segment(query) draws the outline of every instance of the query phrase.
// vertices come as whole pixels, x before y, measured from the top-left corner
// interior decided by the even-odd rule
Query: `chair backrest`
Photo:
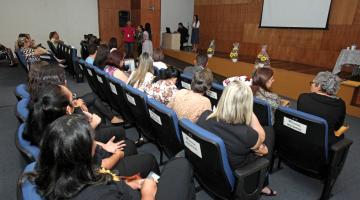
[[[107,101],[105,94],[102,90],[101,87],[98,76],[96,74],[95,69],[96,67],[90,64],[84,62],[85,64],[86,70],[88,77],[90,80],[92,86],[93,92],[97,94],[103,101]]]
[[[159,144],[161,148],[166,154],[170,158],[176,155],[179,151],[183,149],[180,140],[179,128],[178,123],[178,119],[176,114],[174,111],[163,104],[155,100],[156,99],[149,98],[147,102],[148,110],[151,121],[152,126],[156,135],[158,139]]]
[[[187,119],[181,119],[179,123],[182,136],[182,141],[184,146],[186,157],[192,164],[196,175],[201,185],[208,191],[219,197],[228,199],[231,198],[235,185],[235,178],[229,165],[225,145],[221,138],[191,122]]]
[[[180,76],[180,84],[181,88],[191,90],[191,86],[192,76],[193,75],[189,74],[182,73]]]
[[[208,97],[212,105],[212,107],[215,106],[217,106],[217,104],[221,96],[224,89],[223,85],[221,85],[217,83],[212,83],[212,87],[207,91],[206,90],[205,96]]]
[[[30,64],[26,62],[26,60],[25,56],[21,50],[19,49],[17,50],[15,50],[16,57],[17,57],[23,69],[28,73],[30,68]]]
[[[144,136],[150,140],[154,141],[157,139],[156,138],[153,134],[153,133],[150,121],[149,114],[147,107],[147,103],[148,99],[146,94],[143,92],[129,85],[126,85],[125,90],[125,97],[127,101],[128,105],[132,112],[135,118],[135,122],[137,127],[141,132]]]
[[[96,67],[94,69],[96,78],[99,86],[106,99],[106,101],[110,104],[111,108],[113,108],[119,110],[119,109],[118,105],[116,101],[113,97],[111,89],[109,85],[108,78],[110,75],[107,74],[107,73],[100,69]]]
[[[329,152],[328,145],[328,126],[326,120],[319,117],[286,107],[279,107],[275,113],[275,122],[273,126],[276,136],[276,149],[279,154],[280,158],[292,166],[315,174],[322,171],[328,161]]]
[[[117,112],[120,113],[127,123],[131,123],[129,124],[135,123],[135,118],[132,113],[131,109],[129,108],[125,94],[125,90],[124,89],[122,89],[126,87],[126,83],[112,76],[109,76],[108,78],[109,86],[113,96],[114,101],[116,102],[118,106],[114,108]],[[118,110],[115,109],[120,109]]]
[[[269,103],[261,99],[255,98],[254,96],[253,109],[253,110],[261,125],[264,126],[271,126],[272,124],[272,109]]]
[[[31,162],[37,160],[39,157],[40,151],[39,147],[32,145],[31,145],[30,141],[25,140],[23,137],[24,132],[25,128],[25,123],[23,123],[18,127],[15,143],[18,149],[21,153],[27,162]]]
[[[88,47],[87,43],[85,41],[81,41],[80,44],[81,48],[80,51],[82,59],[84,59],[84,60],[89,56]]]
[[[88,69],[92,67],[82,59],[81,59],[77,62],[79,62],[79,67],[83,72],[92,91],[97,94],[97,90],[96,92],[97,87],[96,87],[94,82],[92,78],[93,75],[94,77],[94,75],[90,69]]]
[[[16,97],[19,101],[24,98],[30,98],[30,95],[27,89],[27,85],[25,84],[20,84],[17,86],[16,87],[14,92]]]
[[[49,48],[53,53],[55,56],[58,56],[58,52],[56,48],[52,42],[48,40],[47,43],[49,47]]]
[[[29,115],[29,112],[28,107],[27,107],[30,100],[29,98],[25,98],[21,100],[17,103],[16,108],[16,115],[20,121],[21,122],[25,122],[27,119]]]
[[[42,200],[41,196],[38,193],[36,189],[36,187],[34,183],[29,181],[28,179],[24,174],[28,173],[33,172],[36,164],[36,162],[32,162],[26,166],[23,172],[20,176],[18,182],[18,199],[27,200]]]

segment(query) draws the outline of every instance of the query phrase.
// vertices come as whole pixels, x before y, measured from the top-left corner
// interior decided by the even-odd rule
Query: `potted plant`
[[[215,52],[215,40],[211,40],[210,44],[207,50],[207,54],[210,59],[214,54]]]
[[[232,52],[231,50],[229,57],[230,55],[230,58],[234,63],[238,61],[238,55],[239,47],[239,43],[233,43],[233,47]]]
[[[255,66],[256,68],[259,67],[269,66],[270,64],[270,58],[267,52],[267,45],[262,45],[261,51],[259,53],[256,58],[255,62]]]

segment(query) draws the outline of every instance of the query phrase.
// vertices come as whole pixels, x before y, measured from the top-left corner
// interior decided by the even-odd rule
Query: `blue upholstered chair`
[[[185,151],[186,158],[192,163],[196,177],[203,188],[211,195],[218,199],[259,199],[261,190],[262,190],[267,168],[269,161],[264,158],[259,159],[241,168],[234,171],[230,168],[224,142],[221,138],[191,122],[187,119],[181,119],[179,123],[183,143]]]
[[[337,178],[341,171],[346,159],[352,141],[347,139],[343,139],[336,143],[330,146],[328,142],[328,128],[327,121],[319,117],[286,107],[279,107],[275,113],[275,119],[274,128],[276,139],[275,151],[279,159],[279,167],[281,162],[285,162],[290,167],[306,175],[322,180],[324,183],[324,187],[320,199],[324,200],[330,198],[332,188]]]
[[[262,126],[272,126],[272,109],[269,103],[263,100],[256,98],[254,98],[253,109],[254,114],[256,115],[259,121]]]
[[[30,68],[30,64],[26,62],[25,56],[21,50],[19,49],[15,51],[16,56],[18,59],[20,63],[20,64],[24,70],[28,73]]]
[[[16,115],[20,122],[25,122],[27,120],[29,113],[29,111],[27,107],[30,100],[29,98],[25,98],[21,100],[17,103],[16,108]]]
[[[25,126],[25,125],[23,122],[18,128],[15,141],[16,146],[27,162],[31,162],[35,161],[39,157],[40,151],[39,147],[29,144],[31,143],[23,138],[23,137]]]
[[[22,175],[31,172],[33,172],[36,164],[36,162],[32,162],[26,166],[23,172],[20,176],[18,181],[17,192],[18,200],[42,200],[41,196],[37,193],[35,184],[29,181],[27,177]]]
[[[217,104],[221,96],[224,89],[223,85],[216,83],[212,83],[212,87],[207,91],[206,90],[205,96],[208,97],[212,105],[212,107],[217,106]]]
[[[20,85],[16,86],[14,93],[15,95],[18,100],[19,101],[24,98],[30,98],[30,95],[28,91],[27,86],[26,84],[18,84]]]
[[[160,157],[161,162],[163,161],[162,158],[163,157],[162,153],[164,152],[168,158],[174,157],[177,153],[183,149],[180,140],[180,135],[178,123],[178,119],[176,113],[165,105],[154,99],[149,98],[147,102],[148,112],[149,112],[150,120],[153,130],[154,128],[154,133],[157,137],[161,152]]]

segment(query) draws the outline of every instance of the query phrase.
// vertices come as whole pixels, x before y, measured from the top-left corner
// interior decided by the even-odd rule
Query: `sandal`
[[[277,194],[277,192],[268,187],[268,188],[270,191],[270,193],[262,192],[261,191],[261,195],[268,196],[276,196]]]

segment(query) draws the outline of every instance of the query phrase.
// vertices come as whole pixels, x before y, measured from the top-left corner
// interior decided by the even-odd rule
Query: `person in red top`
[[[121,30],[123,34],[124,43],[126,54],[128,57],[132,57],[133,50],[135,39],[135,28],[131,26],[131,21],[127,21],[127,26],[123,28]]]

